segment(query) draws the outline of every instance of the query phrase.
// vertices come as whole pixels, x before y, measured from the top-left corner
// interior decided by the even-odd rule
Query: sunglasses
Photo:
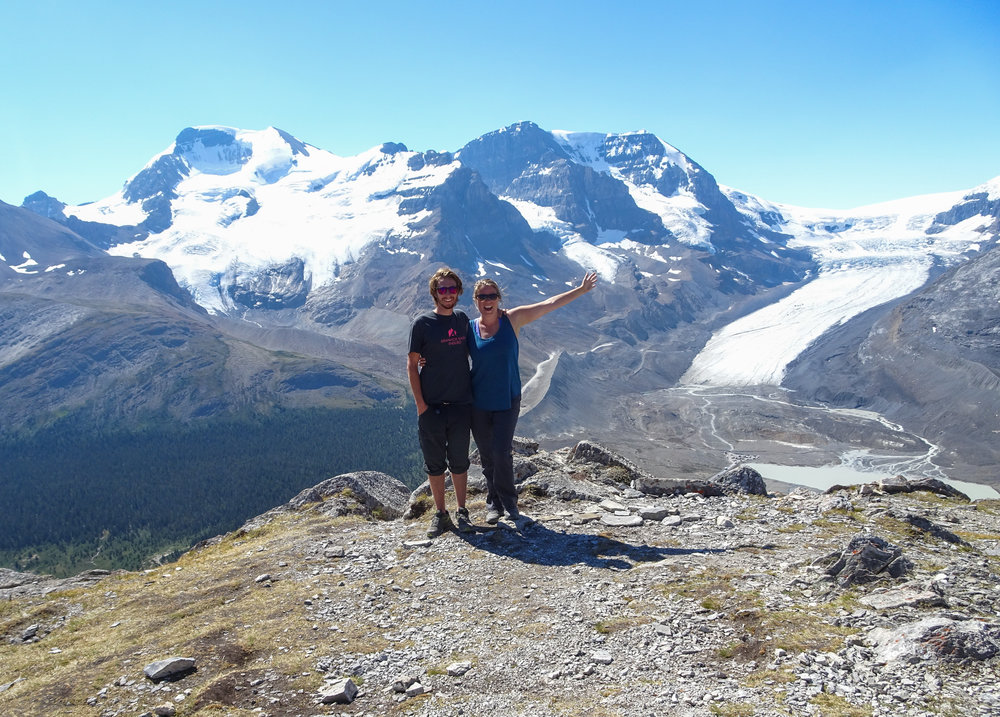
[[[495,293],[482,293],[478,294],[474,297],[478,300],[483,300],[487,301],[499,299],[499,294]]]
[[[437,289],[437,294],[458,294],[458,288],[454,286],[442,287],[438,286]]]

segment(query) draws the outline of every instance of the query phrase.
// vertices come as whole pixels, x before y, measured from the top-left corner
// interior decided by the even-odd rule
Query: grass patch
[[[993,515],[1000,515],[1000,500],[994,499],[983,499],[985,500],[980,500],[975,503],[977,510]]]
[[[250,692],[241,690],[251,675],[270,674],[288,682],[288,691],[312,696],[319,688],[323,677],[316,673],[314,653],[304,647],[329,642],[327,649],[368,655],[388,648],[390,643],[364,623],[344,620],[338,632],[327,634],[313,631],[314,620],[304,610],[303,597],[321,591],[335,599],[354,601],[359,592],[356,585],[337,586],[338,575],[321,576],[323,588],[283,578],[286,568],[278,567],[276,556],[285,556],[290,564],[296,557],[295,541],[311,541],[318,527],[328,531],[333,523],[358,527],[368,524],[362,519],[332,521],[310,512],[278,516],[272,523],[184,554],[175,564],[143,572],[113,574],[94,587],[23,598],[2,605],[0,634],[18,637],[28,625],[39,624],[39,643],[0,642],[0,684],[24,678],[0,696],[0,714],[91,714],[86,700],[122,677],[142,683],[144,665],[171,655],[195,656],[199,667],[191,698],[178,709],[180,715],[218,709],[220,714],[244,714],[237,704]],[[265,572],[275,576],[269,588],[254,579]]]
[[[789,670],[768,670],[764,669],[751,673],[740,682],[747,687],[752,688],[757,688],[768,686],[786,684],[794,682],[799,678]]]
[[[652,618],[646,617],[632,616],[634,617],[621,617],[598,621],[594,626],[596,631],[600,634],[605,635],[623,631],[652,622]]]
[[[980,540],[985,541],[996,541],[1000,540],[1000,533],[986,532],[960,531],[955,531],[955,535],[967,541],[976,541]]]
[[[810,700],[810,704],[814,705],[818,709],[819,713],[825,717],[870,717],[873,713],[872,709],[868,707],[861,707],[853,705],[844,698],[837,695],[826,693],[821,693]]]
[[[787,526],[782,526],[777,528],[777,532],[782,533],[793,533],[800,532],[806,529],[807,525],[803,523],[794,523]]]

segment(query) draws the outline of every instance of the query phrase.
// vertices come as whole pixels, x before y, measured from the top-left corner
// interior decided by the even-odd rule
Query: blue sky
[[[494,4],[463,2],[218,1],[145,3],[32,0],[5,0],[0,6],[0,59],[5,87],[0,112],[0,200],[16,205],[39,188],[71,205],[109,196],[188,126],[218,124],[254,130],[273,125],[334,154],[352,155],[387,141],[404,142],[411,150],[455,150],[480,135],[521,120],[532,120],[544,128],[615,133],[645,128],[684,152],[726,185],[775,201],[813,207],[844,208],[915,195],[970,188],[1000,174],[1000,4],[994,0],[868,0],[864,2],[619,2],[515,0]]]

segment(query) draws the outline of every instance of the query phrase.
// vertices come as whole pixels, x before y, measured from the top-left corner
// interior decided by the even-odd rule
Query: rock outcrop
[[[588,443],[557,451],[540,450],[529,441],[517,443],[535,470],[518,482],[522,510],[535,521],[484,525],[481,487],[470,492],[474,532],[425,538],[426,518],[377,520],[404,510],[410,493],[385,473],[363,472],[333,477],[235,532],[188,552],[176,564],[50,593],[12,594],[0,619],[0,713],[9,714],[73,713],[109,717],[176,714],[197,715],[262,711],[267,714],[404,713],[417,715],[516,714],[548,717],[597,710],[606,715],[661,714],[860,714],[914,717],[949,713],[985,717],[1000,710],[996,672],[1000,658],[1000,621],[997,614],[1000,503],[914,493],[886,493],[874,484],[826,495],[799,489],[787,495],[759,491],[754,479],[716,495],[643,492],[611,450]],[[965,542],[957,544],[941,531],[919,528],[904,516],[918,516]],[[146,676],[161,661],[184,670]]]

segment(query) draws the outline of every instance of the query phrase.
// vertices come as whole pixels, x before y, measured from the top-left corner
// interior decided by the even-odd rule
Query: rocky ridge
[[[518,440],[516,466],[524,511],[537,520],[523,529],[482,524],[482,482],[472,473],[473,532],[426,539],[426,488],[410,493],[391,477],[371,472],[334,477],[232,533],[201,544],[173,564],[143,573],[92,574],[70,585],[7,572],[0,577],[0,713],[23,715],[420,715],[789,715],[991,715],[1000,710],[997,670],[1000,651],[1000,503],[968,500],[933,482],[895,481],[815,492],[770,493],[751,469],[738,465],[706,481],[687,481],[652,475],[603,447],[586,441],[560,451],[542,451],[530,440]]]

